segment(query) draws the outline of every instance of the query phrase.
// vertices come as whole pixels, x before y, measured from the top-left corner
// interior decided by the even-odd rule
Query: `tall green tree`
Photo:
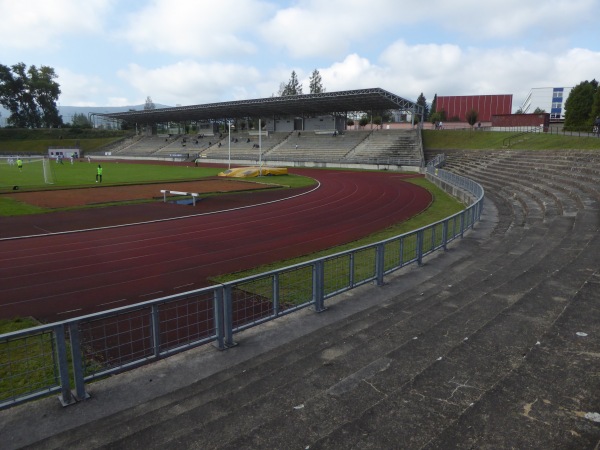
[[[281,84],[280,89],[279,96],[283,96],[302,95],[302,90],[303,90],[302,86],[299,82],[295,71],[292,71],[290,79],[287,84]]]
[[[427,104],[426,99],[422,92],[421,93],[416,102],[417,104],[422,106],[424,111],[423,116],[423,120],[426,121],[429,116],[429,109]],[[418,117],[415,117],[415,122],[419,121],[422,118]]]
[[[309,85],[310,93],[312,94],[316,94],[325,92],[325,90],[322,83],[322,78],[318,70],[316,68],[312,73],[312,74],[309,80]]]
[[[600,117],[600,87],[597,87],[594,95],[591,114],[591,118],[594,122],[596,120],[595,119]]]
[[[92,125],[88,118],[85,114],[81,113],[75,113],[72,118],[71,125],[74,128],[92,128]]]
[[[430,110],[430,114],[437,112],[437,93],[436,93],[432,102]]]
[[[595,95],[598,89],[598,83],[596,80],[588,81],[587,80],[573,87],[565,103],[565,120],[564,127],[568,129],[592,126],[595,117],[592,115]]]
[[[59,84],[55,80],[57,76],[53,68],[46,66],[42,66],[38,69],[35,65],[28,69],[24,63],[19,63],[9,67],[0,64],[0,103],[12,113],[6,121],[12,126],[37,128],[44,127],[53,127],[62,125],[62,119],[58,112],[57,103],[58,97],[61,93]]]

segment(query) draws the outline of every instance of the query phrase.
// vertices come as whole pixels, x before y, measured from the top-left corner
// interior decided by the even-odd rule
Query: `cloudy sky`
[[[600,0],[429,0],[425,1],[405,0],[75,0],[0,0],[0,64],[48,65],[55,69],[62,92],[58,103],[67,106],[119,106],[143,104],[148,95],[156,103],[170,106],[208,103],[267,97],[277,93],[281,82],[287,82],[293,69],[308,94],[308,80],[314,68],[320,72],[326,92],[379,87],[414,101],[422,92],[429,103],[437,95],[513,94],[514,110],[521,104],[532,87],[570,87],[585,80],[600,79]]]

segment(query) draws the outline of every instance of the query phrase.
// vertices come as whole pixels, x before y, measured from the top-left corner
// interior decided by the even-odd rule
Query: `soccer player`
[[[102,174],[103,170],[100,164],[99,163],[97,170],[96,179],[96,183],[100,182],[101,184],[102,180]]]
[[[20,172],[21,170],[22,172],[23,162],[19,157],[17,160],[17,166]]]

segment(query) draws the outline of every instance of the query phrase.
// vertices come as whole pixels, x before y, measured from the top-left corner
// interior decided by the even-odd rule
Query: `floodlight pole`
[[[231,167],[231,120],[229,120],[228,123],[228,129],[229,131],[228,136],[229,134],[228,143],[228,158],[229,156],[228,163],[228,169],[232,168]]]
[[[262,156],[261,158],[262,152],[262,131],[261,120],[259,117],[259,176],[262,176]]]

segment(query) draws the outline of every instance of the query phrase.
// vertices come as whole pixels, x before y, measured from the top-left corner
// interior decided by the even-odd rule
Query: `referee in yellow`
[[[100,182],[101,184],[102,180],[102,174],[103,170],[100,164],[99,163],[97,170],[96,179],[96,183]]]

